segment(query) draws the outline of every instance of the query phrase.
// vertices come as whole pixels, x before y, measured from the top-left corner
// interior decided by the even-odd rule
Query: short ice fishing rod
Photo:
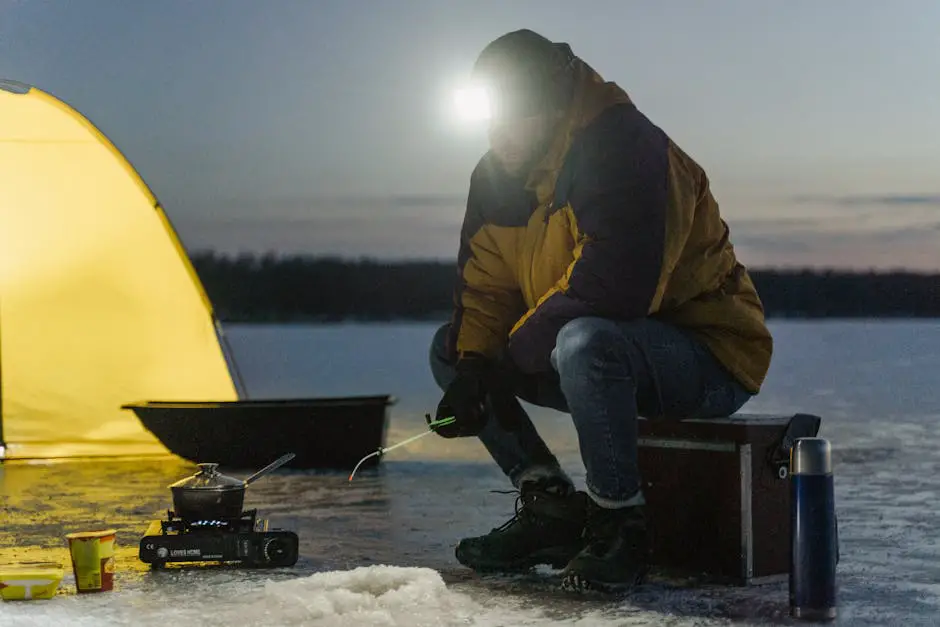
[[[367,455],[358,462],[349,477],[348,481],[352,481],[355,474],[364,462],[373,457],[381,458],[385,454],[394,449],[408,444],[434,432],[434,429],[451,424],[457,419],[453,416],[431,421],[429,415],[427,415],[428,423],[428,430],[388,447],[380,447],[375,451]]]

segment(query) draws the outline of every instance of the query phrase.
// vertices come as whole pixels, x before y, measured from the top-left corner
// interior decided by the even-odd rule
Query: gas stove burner
[[[189,520],[179,517],[172,511],[168,511],[166,520],[161,521],[161,528],[164,533],[176,532],[187,533],[210,531],[266,531],[267,521],[257,518],[257,510],[246,510],[238,518],[194,520]]]
[[[191,530],[209,529],[222,529],[226,528],[230,525],[230,521],[218,520],[207,520],[205,521],[193,521],[188,524]]]
[[[294,532],[280,529],[268,529],[268,520],[257,517],[257,510],[247,510],[237,518],[214,520],[186,520],[168,511],[166,520],[152,520],[140,542],[139,559],[155,568],[160,568],[169,563],[190,563],[201,562],[234,563],[247,567],[264,568],[294,566],[298,557],[298,537]]]

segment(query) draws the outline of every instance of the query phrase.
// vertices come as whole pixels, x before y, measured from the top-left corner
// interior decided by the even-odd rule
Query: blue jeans
[[[577,432],[581,456],[586,472],[587,493],[602,507],[615,508],[643,503],[637,460],[637,418],[666,419],[723,417],[737,412],[752,396],[713,356],[706,346],[681,329],[649,318],[635,321],[619,321],[587,317],[573,320],[560,329],[551,357],[553,372],[527,376],[506,363],[516,395],[527,402],[570,414]],[[523,426],[515,432],[506,430],[491,416],[479,438],[514,486],[551,475],[570,481],[520,405]],[[449,325],[444,325],[435,334],[429,355],[433,377],[443,391],[455,377],[454,365],[446,359],[445,341]]]

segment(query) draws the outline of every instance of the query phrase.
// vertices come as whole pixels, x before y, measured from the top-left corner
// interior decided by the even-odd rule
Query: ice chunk
[[[403,567],[380,565],[344,571],[325,572],[285,582],[269,582],[265,588],[265,610],[289,623],[315,621],[317,625],[407,626],[412,627],[447,624],[448,619],[458,624],[467,624],[467,619],[481,608],[466,595],[449,590],[438,572],[429,568]]]

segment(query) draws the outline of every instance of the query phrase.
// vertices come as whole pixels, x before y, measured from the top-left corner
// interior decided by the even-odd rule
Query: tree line
[[[324,257],[260,255],[225,256],[209,251],[191,255],[192,262],[220,319],[225,322],[252,322],[421,320],[449,318],[457,275],[454,264],[442,261],[404,261],[386,262],[368,259],[354,260]],[[898,271],[884,272],[862,272],[822,270],[749,269],[769,317],[816,318],[915,318],[940,317],[940,275]]]

